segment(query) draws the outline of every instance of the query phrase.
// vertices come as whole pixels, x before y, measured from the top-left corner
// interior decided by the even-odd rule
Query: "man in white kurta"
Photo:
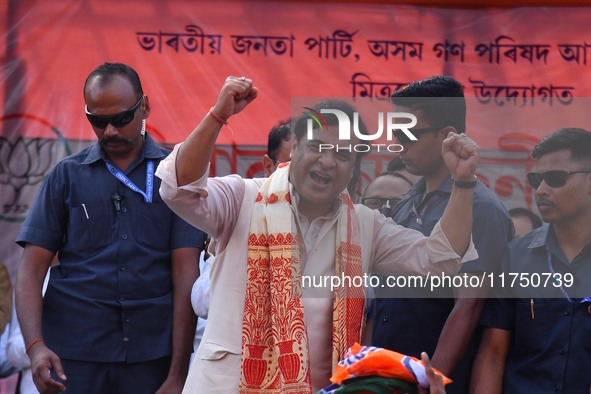
[[[242,329],[247,278],[247,244],[255,199],[266,179],[244,179],[235,175],[219,178],[208,178],[211,151],[224,120],[241,110],[256,97],[257,91],[249,79],[229,77],[226,82],[214,107],[185,142],[176,146],[173,152],[159,167],[156,175],[162,179],[160,193],[169,206],[183,219],[206,232],[217,241],[216,261],[211,270],[211,302],[207,328],[185,384],[184,393],[208,392],[213,393],[237,393],[239,387],[242,347]],[[355,205],[355,218],[359,224],[362,271],[390,275],[457,272],[460,263],[474,259],[477,255],[470,240],[471,212],[466,212],[462,207],[471,207],[471,189],[458,190],[441,224],[437,224],[431,236],[426,238],[421,233],[406,229],[365,206]],[[302,137],[295,141],[291,165],[277,171],[289,171],[291,207],[295,221],[292,225],[299,239],[301,270],[304,276],[334,276],[335,246],[337,235],[336,221],[340,210],[344,208],[339,193],[345,188],[355,163],[355,158],[322,157],[316,161],[306,138]],[[308,343],[311,381],[314,392],[328,384],[333,366],[331,358],[333,300],[324,288],[304,288],[302,300]],[[452,136],[445,149],[459,179],[471,179],[477,163],[477,147],[469,140]],[[315,133],[314,139],[327,143],[336,143],[336,133]]]

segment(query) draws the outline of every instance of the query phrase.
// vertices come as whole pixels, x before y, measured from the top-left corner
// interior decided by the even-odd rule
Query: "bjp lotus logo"
[[[32,115],[21,114],[0,117],[0,126],[4,132],[0,139],[0,220],[14,222],[23,221],[34,199],[39,186],[47,172],[63,158],[71,153],[68,144],[59,131],[46,121]],[[29,138],[20,130],[40,128],[49,127],[57,139],[39,138]]]

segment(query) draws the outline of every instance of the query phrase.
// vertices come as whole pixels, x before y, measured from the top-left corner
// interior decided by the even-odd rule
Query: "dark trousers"
[[[155,393],[167,377],[170,364],[170,356],[159,359],[137,363],[115,362],[111,363],[78,361],[76,360],[60,359],[68,380],[63,382],[67,389],[66,393],[73,394],[151,394]]]

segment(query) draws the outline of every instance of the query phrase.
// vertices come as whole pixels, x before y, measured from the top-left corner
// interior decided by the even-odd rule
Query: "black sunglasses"
[[[548,186],[552,188],[559,188],[565,185],[568,177],[573,174],[582,173],[591,173],[591,170],[564,171],[562,170],[554,170],[541,173],[537,173],[533,172],[527,174],[527,179],[529,184],[532,188],[537,189],[541,184],[544,180]]]
[[[86,105],[85,108],[85,112],[88,119],[92,126],[97,127],[95,128],[105,129],[109,123],[118,128],[124,126],[128,124],[134,119],[135,113],[139,106],[144,96],[142,96],[133,107],[128,110],[118,113],[114,115],[106,116],[97,115],[89,112]]]
[[[367,197],[362,199],[362,204],[372,209],[379,209],[383,207],[386,203],[387,202],[389,202],[389,206],[392,208],[399,202],[402,200],[399,198],[389,198],[371,197]]]
[[[402,130],[396,129],[393,131],[393,135],[395,136],[399,143],[410,144],[418,142],[418,139],[420,139],[420,135],[429,132],[438,131],[442,129],[447,126],[442,126],[440,127],[434,127],[416,128],[412,128],[409,130],[417,139],[417,141],[410,139]]]

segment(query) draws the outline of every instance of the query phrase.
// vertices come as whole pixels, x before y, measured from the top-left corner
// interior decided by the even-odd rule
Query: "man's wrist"
[[[214,108],[212,107],[209,111],[208,113],[215,121],[223,126],[226,125],[228,125],[228,123],[227,119],[222,118],[222,117],[214,112]]]
[[[476,175],[473,175],[473,178],[470,180],[466,180],[453,178],[452,180],[455,187],[465,189],[470,189],[476,187],[477,183],[477,179]]]
[[[26,346],[25,354],[26,352],[28,354],[32,347],[37,344],[39,343],[43,343],[44,341],[44,339],[42,338],[38,338],[33,340]]]

